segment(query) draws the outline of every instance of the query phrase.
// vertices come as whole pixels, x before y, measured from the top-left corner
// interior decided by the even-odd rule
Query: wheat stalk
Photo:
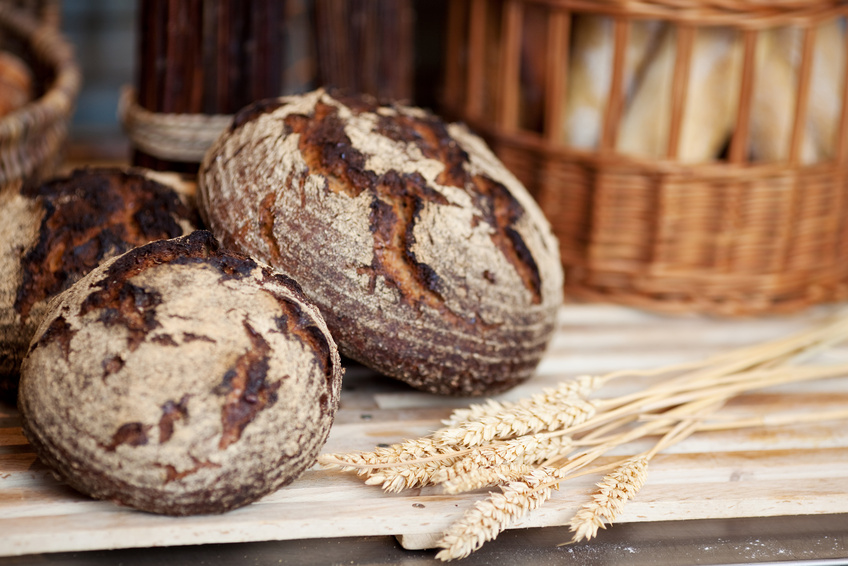
[[[432,438],[437,442],[450,445],[475,446],[497,439],[509,439],[517,436],[561,429],[581,423],[592,417],[597,411],[594,403],[585,399],[601,382],[600,377],[584,376],[564,383],[559,387],[548,390],[516,403],[504,404],[492,401],[486,404],[477,405],[466,413],[456,412],[446,422],[455,424],[434,432]]]
[[[519,481],[525,476],[533,472],[536,468],[532,464],[514,463],[490,467],[478,467],[470,469],[460,474],[455,474],[441,482],[445,493],[450,494],[457,494],[472,491],[486,487],[502,485],[515,481]]]
[[[848,410],[812,413],[723,417],[715,414],[726,400],[741,394],[770,386],[848,375],[848,364],[825,366],[796,366],[790,365],[848,338],[848,317],[783,339],[736,350],[699,361],[649,370],[619,371],[600,376],[583,376],[517,402],[489,401],[452,412],[442,428],[425,437],[379,448],[371,452],[321,455],[318,460],[325,467],[354,472],[389,491],[440,483],[448,494],[499,484],[501,490],[478,502],[444,533],[437,558],[447,560],[467,556],[523,515],[541,505],[561,482],[587,474],[604,474],[591,501],[582,507],[570,522],[574,541],[595,538],[599,529],[615,521],[624,504],[634,497],[645,481],[648,463],[657,453],[699,431],[799,423],[848,418]],[[609,398],[587,398],[610,380],[636,375],[652,377],[658,381],[635,393]],[[650,450],[600,465],[596,462],[612,450],[643,438],[660,436]]]
[[[546,389],[539,393],[517,402],[501,402],[490,399],[481,404],[473,404],[468,407],[455,410],[448,419],[441,421],[448,427],[460,427],[465,423],[480,421],[487,417],[499,417],[508,412],[518,408],[534,411],[552,411],[564,401],[566,402],[572,399],[584,399],[601,386],[606,380],[598,376],[584,375],[561,383],[555,388]]]
[[[466,557],[486,542],[493,539],[516,519],[537,508],[551,496],[551,481],[556,482],[556,471],[539,467],[523,477],[521,481],[513,482],[502,488],[501,493],[491,493],[487,499],[479,501],[456,522],[451,525],[436,545],[443,549],[436,555],[437,559],[445,561]]]
[[[596,537],[599,528],[606,528],[605,522],[610,524],[614,522],[626,502],[633,498],[646,482],[649,461],[659,452],[672,444],[682,441],[697,429],[697,419],[706,415],[723,405],[724,398],[696,400],[686,411],[692,411],[692,416],[678,423],[662,436],[652,449],[623,461],[597,485],[598,489],[591,502],[584,505],[570,521],[569,528],[574,533],[571,544]]]
[[[609,523],[613,523],[627,500],[631,499],[643,486],[647,476],[648,459],[643,454],[629,459],[620,464],[615,470],[603,478],[598,485],[599,490],[593,497],[592,501],[584,505],[575,515],[569,523],[569,528],[574,534],[572,541],[589,540],[595,537],[599,528],[605,528],[604,520]]]
[[[497,473],[506,473],[508,466],[530,466],[565,453],[574,445],[571,439],[563,436],[532,435],[474,449],[467,455],[460,458],[454,463],[439,470],[432,479],[434,484],[444,484],[446,493],[457,493],[474,490],[486,486],[502,483]],[[514,473],[509,479],[517,479]]]

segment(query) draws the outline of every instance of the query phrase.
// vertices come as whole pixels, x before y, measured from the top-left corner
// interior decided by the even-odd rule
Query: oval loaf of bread
[[[151,241],[177,237],[191,232],[197,223],[196,212],[186,199],[180,179],[139,168],[90,168],[76,170],[67,176],[0,192],[0,395],[13,402],[16,393],[20,364],[50,299],[67,288],[103,261]]]
[[[317,309],[306,301],[298,287],[291,279],[245,256],[220,250],[210,232],[198,231],[186,237],[152,242],[104,263],[52,301],[22,367],[19,402],[25,434],[41,458],[77,491],[152,512],[176,515],[222,512],[251,502],[293,480],[315,460],[328,435],[338,404],[342,372],[337,349]]]
[[[206,155],[198,182],[199,208],[211,231],[226,245],[270,264],[299,281],[308,297],[320,308],[342,353],[383,373],[430,392],[457,395],[492,395],[520,383],[533,373],[552,334],[562,296],[562,272],[557,243],[544,216],[527,191],[478,137],[459,124],[448,124],[421,109],[380,103],[364,96],[342,96],[319,90],[304,95],[261,101],[242,110]]]

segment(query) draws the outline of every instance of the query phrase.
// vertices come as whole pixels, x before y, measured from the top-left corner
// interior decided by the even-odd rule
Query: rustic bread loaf
[[[188,236],[150,243],[104,263],[52,301],[23,365],[19,402],[25,433],[40,457],[74,488],[87,494],[153,512],[177,515],[220,512],[245,505],[289,482],[314,462],[328,435],[338,403],[342,372],[337,350],[317,309],[306,302],[295,282],[250,258],[221,250],[209,232],[198,231]]]
[[[192,231],[196,222],[196,211],[185,203],[176,191],[178,180],[172,179],[169,185],[164,184],[167,178],[160,175],[154,181],[150,172],[140,169],[92,169],[77,170],[68,176],[0,193],[0,391],[7,401],[14,400],[20,363],[50,298],[68,287],[104,260],[154,240],[179,236]]]
[[[32,99],[33,93],[33,79],[31,71],[20,58],[6,51],[0,51],[0,117],[12,112],[22,107]]]
[[[319,307],[342,353],[364,364],[429,392],[459,395],[491,395],[514,386],[532,375],[552,334],[562,296],[562,274],[558,246],[547,221],[526,190],[479,139],[459,124],[448,124],[421,109],[378,103],[368,97],[332,95],[320,89],[304,95],[263,101],[242,110],[206,155],[197,183],[200,213],[222,243],[266,262],[298,280],[309,298]]]

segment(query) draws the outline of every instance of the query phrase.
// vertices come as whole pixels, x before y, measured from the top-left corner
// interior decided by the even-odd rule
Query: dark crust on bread
[[[405,299],[436,307],[438,282],[433,280],[429,266],[417,261],[411,249],[414,239],[410,241],[417,213],[425,200],[448,206],[446,198],[428,185],[421,175],[401,173],[391,170],[379,176],[365,167],[366,158],[352,145],[336,107],[319,102],[312,116],[293,114],[286,117],[285,123],[291,132],[300,134],[299,148],[311,172],[320,174],[327,178],[328,189],[355,197],[365,191],[373,195],[372,206],[371,230],[375,237],[374,276],[378,273],[396,285]],[[400,114],[393,116],[382,116],[375,132],[394,140],[416,144],[424,155],[446,164],[438,182],[465,190],[471,195],[482,219],[493,226],[492,241],[516,269],[536,304],[541,303],[541,286],[539,269],[519,234],[511,227],[520,219],[523,209],[503,184],[484,176],[471,177],[462,166],[469,157],[451,137],[442,121],[429,115],[423,118]],[[393,273],[379,258],[387,249],[403,257],[396,260],[404,274]],[[376,107],[364,103],[355,109],[375,112]],[[416,284],[407,286],[398,283],[411,275]]]
[[[162,415],[158,423],[159,443],[161,444],[168,441],[173,434],[176,421],[188,421],[189,415],[187,405],[190,395],[186,394],[178,401],[168,400],[162,407]]]
[[[237,112],[234,116],[230,126],[230,132],[251,121],[260,116],[279,108],[283,104],[278,98],[271,98],[256,101],[246,106]]]
[[[221,418],[223,429],[223,433],[218,447],[223,450],[238,440],[246,426],[253,420],[258,412],[275,404],[280,383],[268,384],[266,380],[269,365],[270,345],[244,320],[243,327],[254,347],[238,358],[233,366],[224,376],[214,393],[225,397]]]
[[[197,224],[197,215],[181,201],[173,190],[144,176],[117,169],[80,169],[67,177],[24,187],[21,194],[41,201],[45,210],[37,242],[22,259],[23,281],[16,298],[15,309],[25,318],[34,304],[60,292],[91,270],[105,258],[120,254],[134,247],[156,240],[180,236],[184,232],[175,219],[182,218]]]
[[[121,256],[110,265],[101,279],[93,285],[96,289],[82,302],[80,316],[97,309],[100,313],[99,318],[105,325],[123,325],[128,331],[128,350],[133,351],[158,325],[155,308],[162,301],[157,293],[148,291],[133,284],[128,280],[151,267],[166,263],[179,264],[203,263],[219,270],[221,281],[249,277],[260,265],[250,257],[221,248],[212,234],[207,231],[199,230],[181,238],[153,242]],[[237,362],[232,369],[232,375],[224,376],[221,386],[223,391],[239,391],[229,413],[222,417],[226,429],[233,431],[224,446],[236,439],[255,413],[276,400],[274,392],[263,385],[264,374],[267,369],[267,351],[254,360],[255,352],[263,352],[262,339],[248,326],[244,327],[255,347],[249,358]],[[284,312],[277,319],[280,330],[294,336],[317,353],[316,360],[329,383],[334,377],[334,369],[331,361],[333,347],[297,303],[277,294],[273,294]],[[261,270],[264,281],[272,281],[286,287],[302,302],[308,301],[296,281],[262,265]],[[194,335],[192,339],[210,339]],[[232,386],[233,380],[238,380],[238,387]],[[158,336],[151,339],[161,341],[162,337]]]
[[[144,284],[131,280],[149,269],[165,264],[178,265],[198,264],[216,270],[220,284],[249,277],[276,300],[281,307],[270,332],[279,332],[302,343],[307,351],[312,353],[314,366],[325,376],[324,392],[316,396],[322,421],[331,423],[337,406],[341,369],[335,347],[328,334],[317,325],[315,311],[309,312],[304,295],[295,282],[246,256],[222,249],[210,232],[197,231],[185,237],[153,242],[124,254],[102,269],[102,275],[90,280],[88,293],[79,296],[79,316],[94,316],[106,326],[124,326],[128,331],[128,353],[145,340],[155,341],[159,338],[156,307],[163,304],[159,294],[143,288]],[[159,489],[128,484],[112,475],[87,469],[74,448],[73,434],[63,442],[46,441],[37,426],[27,421],[31,399],[22,393],[20,401],[25,433],[41,458],[75,488],[96,498],[106,499],[152,512],[175,515],[223,512],[249,503],[295,479],[280,472],[285,465],[303,469],[311,463],[305,453],[279,454],[276,465],[265,474],[258,474],[233,488],[228,483],[231,472],[224,473],[202,492],[182,492],[179,505],[163,496]],[[222,435],[216,449],[223,452],[241,439],[243,433],[260,413],[278,404],[280,386],[289,376],[276,374],[272,383],[268,378],[269,362],[274,354],[268,343],[245,319],[241,331],[247,334],[251,346],[232,363],[210,395],[223,397],[221,415]],[[99,445],[104,452],[140,448],[152,442],[164,445],[171,441],[177,423],[189,423],[192,417],[188,408],[192,392],[176,395],[162,405],[158,422],[144,423],[133,420],[116,424],[110,440]],[[74,334],[60,313],[36,343],[34,349],[57,343],[66,352]],[[154,463],[164,469],[165,484],[180,480],[207,468],[220,468],[221,464],[192,457],[195,466],[179,471],[171,465]],[[119,356],[102,360],[103,379],[120,370],[124,362]],[[187,333],[182,337],[189,342],[216,342],[209,337]],[[279,286],[284,286],[290,294],[284,293]]]
[[[29,339],[38,322],[31,311],[36,306],[39,316],[47,300],[66,289],[104,260],[154,240],[179,236],[185,232],[179,221],[185,221],[195,227],[199,221],[196,211],[185,204],[171,187],[148,178],[141,169],[87,168],[75,170],[67,176],[36,184],[27,184],[20,188],[20,195],[36,203],[43,212],[35,243],[20,257],[20,284],[15,293],[14,303],[6,306],[19,315],[20,327],[6,329],[3,357],[0,361],[0,398],[14,403],[17,393],[20,365],[29,345]]]

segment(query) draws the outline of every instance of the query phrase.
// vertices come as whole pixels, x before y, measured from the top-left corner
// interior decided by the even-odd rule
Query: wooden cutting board
[[[0,555],[101,549],[369,535],[396,535],[408,549],[432,546],[437,534],[486,493],[447,496],[431,487],[392,496],[362,483],[356,476],[312,468],[294,483],[245,508],[222,515],[181,518],[162,517],[87,499],[56,480],[39,461],[21,433],[16,410],[0,405]],[[848,513],[848,421],[801,426],[697,434],[652,460],[647,483],[635,499],[626,506],[619,522]],[[697,317],[671,318],[616,306],[570,305],[561,309],[559,329],[534,379],[498,398],[516,400],[579,374],[652,367],[702,358],[710,354],[783,336],[809,327],[836,311],[823,307],[800,315],[749,320],[725,320]],[[340,409],[325,451],[369,450],[376,445],[428,434],[454,409],[473,400],[445,398],[420,393],[358,366],[350,366],[345,379]],[[848,377],[751,393],[730,403],[725,411],[741,413],[800,409],[829,410],[848,407],[848,381]],[[563,526],[591,493],[594,478],[584,477],[563,484],[550,501],[514,527]],[[613,382],[601,392],[605,396],[625,393],[643,385],[635,380]],[[848,362],[848,347],[840,347],[820,357],[819,362]],[[563,527],[563,542],[571,538]]]

